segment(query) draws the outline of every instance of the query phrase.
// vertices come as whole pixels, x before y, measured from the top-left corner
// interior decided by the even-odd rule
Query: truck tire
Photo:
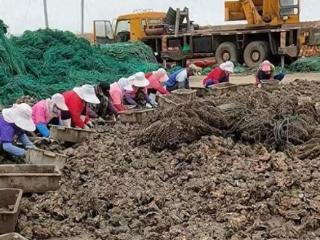
[[[238,52],[234,43],[230,42],[224,42],[220,44],[216,50],[215,55],[216,61],[220,64],[227,61],[238,62]]]
[[[245,64],[250,68],[259,66],[262,62],[268,58],[270,54],[270,48],[268,42],[264,41],[253,41],[248,44],[245,49],[244,52],[243,56]]]

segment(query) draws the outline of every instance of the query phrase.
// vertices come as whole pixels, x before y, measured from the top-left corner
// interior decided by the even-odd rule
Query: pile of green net
[[[290,69],[291,71],[300,72],[311,72],[315,71],[319,72],[320,70],[320,57],[309,57],[305,58],[301,58],[297,60],[290,65]]]
[[[146,45],[140,42],[136,43],[121,43],[105,45],[92,45],[86,40],[77,36],[70,32],[66,32],[47,29],[35,31],[26,31],[21,37],[13,37],[9,39],[5,36],[5,25],[0,22],[0,105],[7,105],[12,104],[18,98],[24,95],[29,95],[38,99],[46,98],[55,93],[64,91],[86,83],[91,84],[95,84],[99,82],[106,82],[111,83],[116,81],[120,78],[129,76],[139,71],[146,72],[156,70],[158,65],[151,49]]]

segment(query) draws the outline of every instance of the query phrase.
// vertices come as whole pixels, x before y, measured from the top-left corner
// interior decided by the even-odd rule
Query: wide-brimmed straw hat
[[[148,86],[149,84],[149,83],[148,79],[145,78],[145,74],[143,72],[139,72],[135,74],[134,79],[132,82],[132,85],[136,87],[142,88]]]
[[[80,87],[76,87],[72,90],[76,92],[81,99],[88,103],[97,104],[101,103],[99,102],[101,101],[97,98],[94,87],[92,85],[86,84]]]
[[[31,131],[29,132],[35,131],[36,128],[34,123],[32,119],[32,109],[28,104],[24,103],[20,104],[16,104],[11,107],[12,108],[3,109],[2,113],[3,115],[4,120],[9,123],[13,123],[18,127],[26,131]]]
[[[165,69],[161,68],[159,69],[158,70],[153,72],[154,75],[158,78],[160,82],[164,82],[168,80],[169,78],[167,73]]]
[[[128,78],[120,78],[118,81],[118,85],[119,83],[120,87],[127,91],[131,91],[129,92],[133,91],[132,84]]]
[[[64,98],[62,94],[58,93],[56,94],[54,94],[51,98],[52,102],[57,105],[58,108],[63,111],[67,111],[68,109],[68,107],[66,106]]]
[[[233,62],[229,61],[228,61],[226,62],[225,62],[220,65],[220,68],[224,71],[226,71],[232,73],[234,72],[234,66]]]

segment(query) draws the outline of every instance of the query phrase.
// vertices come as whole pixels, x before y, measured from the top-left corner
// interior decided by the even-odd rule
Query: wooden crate
[[[0,235],[0,240],[27,240],[27,239],[23,237],[19,234],[17,233],[13,233],[13,232],[11,233]]]
[[[276,90],[280,88],[280,84],[278,83],[281,83],[277,80],[262,80],[260,81],[261,85],[261,89],[266,90],[270,90],[268,91],[275,90]]]
[[[142,123],[143,120],[151,114],[155,113],[154,112],[154,109],[148,109],[138,110],[133,109],[129,110],[122,112],[119,113],[119,118],[122,123]]]
[[[9,165],[0,165],[0,188],[16,188],[21,189],[25,192],[36,193],[42,193],[48,191],[56,191],[59,187],[59,182],[61,178],[61,173],[59,169],[54,165],[42,165],[20,164],[13,164]]]
[[[67,158],[67,156],[65,155],[60,154],[44,150],[38,149],[28,149],[26,156],[26,163],[42,165],[42,164],[47,165],[54,165],[58,167],[59,169],[63,169]]]
[[[4,188],[0,189],[0,234],[14,232],[18,217],[21,198],[22,198],[23,191],[21,189],[9,188]],[[13,208],[7,209],[10,205]],[[1,236],[0,235],[0,239],[6,239],[5,237],[1,238]]]
[[[171,92],[171,94],[173,94],[175,96],[179,98],[185,102],[189,102],[195,99],[197,94],[197,91],[192,89],[178,89]]]
[[[179,98],[174,95],[171,94],[166,96],[162,95],[159,95],[158,98],[158,102],[159,106],[161,109],[165,109],[177,106],[180,104],[182,104],[184,102],[183,100]]]
[[[60,141],[75,143],[80,143],[88,139],[91,134],[95,133],[94,131],[90,130],[74,128],[68,128],[63,126],[51,125],[50,128],[51,135],[50,137],[55,140]]]
[[[210,86],[209,89],[211,89],[213,94],[220,95],[224,94],[228,92],[233,91],[233,92],[237,91],[239,85],[234,84],[227,82],[223,83],[221,83]]]

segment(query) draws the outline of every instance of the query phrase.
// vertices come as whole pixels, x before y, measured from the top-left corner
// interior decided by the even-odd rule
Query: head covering
[[[133,91],[132,85],[129,80],[129,78],[120,78],[118,82],[118,83],[120,87],[121,88],[127,91],[131,91],[129,92]]]
[[[135,74],[135,77],[132,83],[133,86],[141,88],[145,87],[149,85],[149,81],[145,78],[145,74],[143,72],[139,72]]]
[[[80,87],[76,87],[73,89],[81,99],[88,103],[97,104],[101,103],[100,102],[100,101],[97,97],[95,93],[95,90],[93,86],[91,85],[86,84]]]
[[[266,60],[262,62],[260,66],[260,70],[263,70],[261,71],[267,72],[272,71],[273,66],[274,67],[272,63],[271,65],[271,62],[267,60]]]
[[[4,120],[9,123],[13,123],[17,126],[22,129],[30,132],[36,130],[35,125],[32,119],[32,109],[28,104],[24,103],[20,104],[14,104],[11,108],[3,109],[2,113],[3,115]]]
[[[51,98],[52,102],[61,110],[66,111],[68,110],[68,107],[66,106],[64,98],[62,94],[58,93],[56,94],[54,94]]]
[[[232,73],[234,72],[234,66],[233,62],[229,61],[223,63],[218,67],[224,71],[226,71]]]
[[[104,95],[108,95],[108,93],[110,89],[110,84],[105,82],[100,82],[97,86],[102,92]]]
[[[154,75],[158,78],[160,82],[164,82],[168,80],[169,78],[165,69],[162,68],[158,69],[159,70],[153,72]]]

